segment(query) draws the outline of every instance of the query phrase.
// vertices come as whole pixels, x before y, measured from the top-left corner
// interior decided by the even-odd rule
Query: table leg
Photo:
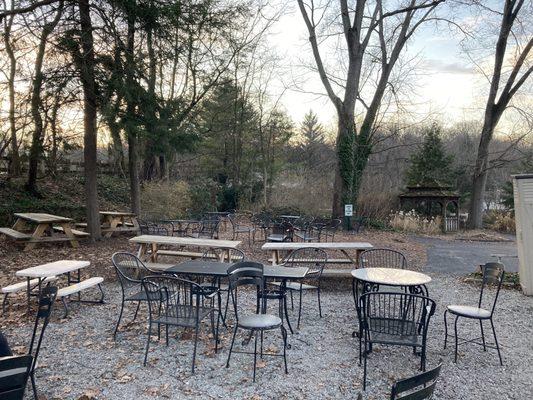
[[[105,238],[110,238],[117,227],[120,221],[120,218],[109,216],[109,231],[105,233]]]
[[[79,245],[78,241],[72,231],[69,223],[63,223],[59,225],[62,227],[65,234],[70,240],[69,240],[72,247],[75,248],[79,247]]]
[[[27,224],[25,220],[21,218],[18,218],[12,227],[12,229],[22,232],[26,230],[27,228]]]
[[[152,262],[157,262],[157,258],[158,244],[156,243],[152,243],[151,246],[151,258]]]
[[[30,304],[31,292],[30,279],[31,278],[27,277],[27,315],[30,315],[31,309],[31,302]]]
[[[283,279],[280,288],[283,294],[283,304],[285,316],[285,318],[291,334],[294,334],[294,332],[290,322],[286,298],[286,293],[287,289],[286,288],[286,279]]]
[[[34,248],[38,242],[40,238],[42,238],[48,226],[48,224],[38,224],[34,231],[32,235],[31,241],[27,243],[24,249],[26,252],[26,250],[30,250]]]
[[[273,250],[272,255],[272,265],[275,265],[279,263],[279,251],[277,250]]]
[[[135,217],[131,217],[131,223],[132,223],[134,228],[139,232],[140,228],[137,217],[133,216]]]
[[[355,265],[355,268],[358,268],[358,263],[357,265],[358,257],[357,252],[356,255],[356,260],[353,259],[348,253],[345,249],[340,249],[341,253],[349,260],[350,260],[351,263]]]

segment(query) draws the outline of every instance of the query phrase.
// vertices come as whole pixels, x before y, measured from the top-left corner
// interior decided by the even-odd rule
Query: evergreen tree
[[[406,175],[408,186],[448,186],[453,184],[454,177],[454,173],[452,168],[453,156],[446,154],[441,137],[442,133],[439,125],[433,123],[430,128],[426,131],[423,145],[412,155],[409,168]]]
[[[303,142],[301,146],[301,159],[309,168],[317,165],[321,158],[321,154],[324,148],[325,142],[324,131],[323,126],[319,123],[317,115],[311,109],[309,112],[305,114],[304,118],[300,126],[300,131],[303,136]]]

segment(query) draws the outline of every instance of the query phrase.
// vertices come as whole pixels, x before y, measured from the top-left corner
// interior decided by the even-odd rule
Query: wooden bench
[[[104,281],[103,277],[92,277],[87,279],[63,288],[59,289],[57,293],[57,298],[62,300],[65,310],[64,318],[66,318],[68,314],[68,305],[66,301],[67,298],[72,295],[93,287],[98,286],[101,293],[101,298],[97,301],[90,301],[78,299],[77,302],[94,303],[104,303],[104,293],[100,284]]]
[[[9,294],[13,294],[23,290],[26,290],[28,286],[28,281],[22,281],[17,283],[9,285],[1,289],[1,291],[4,295],[2,306],[2,310],[4,314],[5,308],[7,304],[8,296]],[[30,285],[30,290],[34,290],[39,284],[39,279],[33,279],[29,281]],[[54,281],[58,279],[55,275],[44,279],[41,284],[43,284]]]
[[[11,228],[4,227],[0,227],[0,234],[1,234],[7,237],[16,241],[23,241],[31,239],[32,236],[28,234],[21,232],[18,231]]]
[[[337,259],[328,259],[327,262],[329,264],[353,264],[354,262],[349,259],[339,258]],[[290,261],[293,263],[313,263],[317,260],[307,259],[295,259]],[[268,260],[269,262],[274,263],[275,260],[273,258],[269,258]],[[287,261],[285,260],[281,260],[282,263]]]
[[[82,237],[88,237],[91,235],[87,232],[74,229],[71,229],[71,231],[75,236]],[[64,230],[63,227],[58,226],[54,226],[53,229],[58,232],[63,232],[64,234]]]

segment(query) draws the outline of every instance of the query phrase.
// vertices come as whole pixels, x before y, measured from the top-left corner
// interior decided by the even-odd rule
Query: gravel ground
[[[357,361],[357,341],[351,337],[355,312],[350,292],[325,292],[323,298],[324,319],[318,318],[315,295],[306,295],[302,327],[298,333],[288,337],[292,347],[288,352],[289,376],[283,373],[282,358],[266,357],[259,365],[256,384],[252,382],[253,356],[234,354],[229,369],[224,368],[229,346],[229,331],[222,329],[222,349],[215,356],[207,325],[198,352],[196,375],[190,375],[192,344],[189,333],[175,334],[168,348],[162,342],[152,344],[147,368],[141,365],[146,339],[146,309],[135,323],[125,323],[116,341],[112,341],[112,333],[119,309],[119,286],[110,281],[105,286],[107,305],[73,304],[69,319],[61,319],[62,313],[59,303],[49,327],[40,357],[40,367],[35,374],[42,399],[140,399],[149,398],[246,399],[355,398],[362,389],[362,368]],[[453,364],[453,347],[443,350],[443,314],[445,303],[476,303],[478,289],[457,279],[434,273],[429,293],[439,304],[430,326],[428,349],[428,367],[434,366],[442,357],[444,365],[436,394],[436,399],[528,399],[533,391],[533,365],[530,360],[533,353],[533,299],[511,290],[502,290],[496,312],[495,321],[505,366],[501,368],[495,351],[483,352],[481,346],[471,345],[461,348],[459,362]],[[393,381],[416,373],[420,360],[408,349],[376,347],[368,362],[368,386],[363,399],[386,399]],[[21,352],[29,341],[31,327],[28,323],[17,327],[13,324],[7,326],[4,331],[17,352]],[[281,337],[276,331],[266,335],[265,347],[274,352],[281,348]],[[479,324],[462,320],[458,328],[463,336],[478,335]],[[130,321],[134,310],[131,306],[126,313],[126,321]]]

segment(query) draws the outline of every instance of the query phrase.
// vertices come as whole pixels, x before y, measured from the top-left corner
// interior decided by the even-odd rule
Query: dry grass
[[[437,234],[441,232],[442,221],[441,217],[426,217],[419,215],[413,210],[406,212],[400,211],[391,215],[390,220],[390,226],[397,230],[408,232],[427,234]]]

